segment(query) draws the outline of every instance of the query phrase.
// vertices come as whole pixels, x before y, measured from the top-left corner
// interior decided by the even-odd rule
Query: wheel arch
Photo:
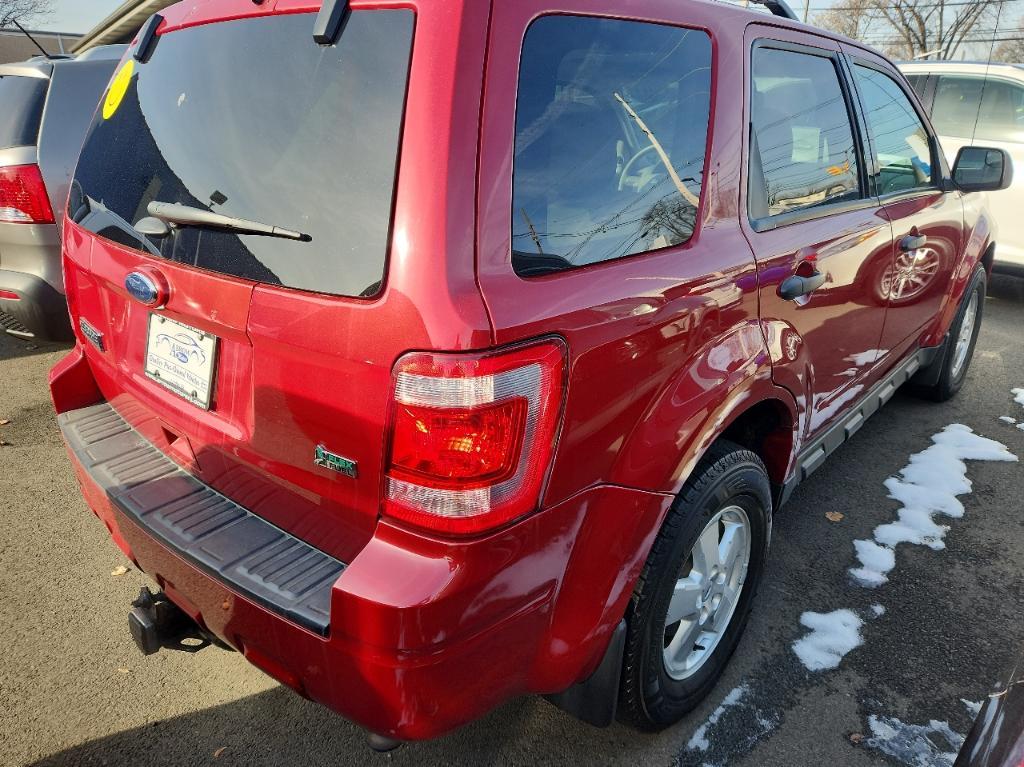
[[[994,262],[996,242],[996,230],[990,214],[977,194],[964,195],[964,237],[958,262],[954,269],[946,294],[943,306],[931,328],[922,339],[921,346],[934,346],[941,343],[951,324],[972,275],[977,264],[982,264],[987,274],[991,274]]]

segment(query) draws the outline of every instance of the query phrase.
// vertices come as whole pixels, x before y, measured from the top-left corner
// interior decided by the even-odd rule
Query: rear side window
[[[705,32],[655,24],[574,16],[546,16],[531,24],[523,45],[517,101],[512,216],[512,263],[518,275],[529,276],[600,262],[685,243],[693,234],[701,189],[708,128],[711,68],[711,41]]]
[[[69,202],[69,214],[82,225],[101,236],[162,258],[259,282],[347,296],[370,296],[379,292],[384,273],[414,18],[409,10],[352,11],[337,46],[318,46],[312,39],[314,14],[292,14],[208,24],[161,35],[147,64],[136,62],[124,98],[100,109],[84,145]],[[133,229],[153,202],[176,203],[307,234],[308,242],[185,226],[162,237],[144,237]]]
[[[834,61],[828,57],[758,46],[753,52],[751,109],[752,137],[748,211],[754,220],[828,204],[858,199],[860,195],[858,158],[850,116]]]
[[[865,117],[878,160],[878,173],[875,179],[875,188],[879,196],[932,186],[932,167],[930,143],[927,131],[907,95],[894,79],[874,69],[855,64],[854,71]]]
[[[30,146],[36,143],[47,91],[48,79],[18,76],[1,76],[0,82],[0,149],[21,146]]]
[[[969,139],[1011,142],[1024,142],[1024,86],[1000,80],[965,76],[940,76],[937,83],[932,119],[936,131],[942,135]]]

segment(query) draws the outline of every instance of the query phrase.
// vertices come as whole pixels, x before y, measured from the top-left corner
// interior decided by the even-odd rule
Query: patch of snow
[[[1010,416],[1004,415],[999,417],[1000,420],[1010,424],[1015,424],[1017,423],[1016,419]]]
[[[947,722],[932,720],[926,725],[905,724],[895,717],[881,717],[870,714],[868,722],[873,736],[865,742],[870,747],[876,749],[893,758],[902,764],[911,767],[952,767],[959,749],[964,741],[964,737],[952,730]],[[940,739],[946,742],[941,744]]]
[[[707,721],[696,729],[686,747],[692,750],[706,751],[710,745],[707,735],[709,729],[719,721],[728,708],[737,705],[746,693],[748,689],[746,685],[739,685],[727,694],[720,705],[712,712]]]
[[[975,434],[971,428],[963,424],[954,423],[948,426],[941,432],[931,437],[936,444],[948,447],[956,452],[958,458],[969,460],[1011,461],[1015,462],[1019,459],[1008,450],[1006,446],[994,440]]]
[[[844,656],[863,642],[860,632],[863,621],[850,609],[840,609],[829,613],[804,612],[799,622],[812,632],[793,642],[792,649],[803,664],[811,671],[818,671],[837,667]]]
[[[702,725],[695,730],[673,762],[678,767],[701,764],[710,767],[726,767],[749,753],[757,743],[765,738],[778,727],[782,719],[781,713],[776,707],[777,689],[774,683],[762,679],[759,683],[753,684],[742,682],[734,689],[730,691]],[[767,708],[762,708],[758,701],[764,701],[770,704]]]
[[[1001,443],[978,435],[964,424],[952,424],[931,437],[933,444],[922,451],[912,455],[897,476],[888,478],[885,483],[889,496],[901,504],[896,520],[876,527],[872,540],[856,540],[853,545],[861,566],[849,569],[851,576],[864,587],[876,587],[887,582],[889,572],[895,567],[895,547],[903,543],[925,545],[935,550],[945,549],[944,537],[949,528],[936,522],[933,515],[939,514],[953,518],[961,518],[966,511],[957,496],[971,492],[972,484],[967,475],[965,460],[1018,461],[1017,457]]]
[[[886,613],[886,609],[883,605],[879,604],[873,604],[870,608],[876,617],[880,617]]]
[[[888,581],[887,573],[895,567],[895,553],[893,549],[879,544],[871,540],[855,540],[854,546],[862,567],[857,568],[851,568],[849,572],[858,583],[867,587],[875,587],[883,584]]]
[[[982,707],[982,702],[974,702],[961,698],[960,700],[972,717],[978,717]]]
[[[953,518],[961,518],[964,514],[964,506],[953,493],[941,488],[904,481],[890,476],[884,483],[889,492],[889,497],[900,502],[904,507],[925,509],[929,511],[940,513]]]
[[[934,522],[929,512],[921,509],[903,508],[898,511],[898,521],[881,525],[875,528],[874,535],[876,541],[886,546],[893,547],[901,543],[909,543],[928,546],[934,550],[941,550],[946,547],[942,539],[949,528]]]
[[[1014,401],[1023,406],[1024,406],[1024,388],[1014,388],[1010,391],[1014,396]]]

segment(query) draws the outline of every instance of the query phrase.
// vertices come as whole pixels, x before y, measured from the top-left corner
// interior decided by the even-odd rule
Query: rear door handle
[[[927,242],[927,236],[922,234],[909,234],[900,241],[900,250],[906,252],[917,250],[925,246]]]
[[[778,292],[779,296],[786,300],[792,300],[808,294],[821,287],[824,283],[826,278],[825,274],[815,270],[811,275],[807,276],[794,275],[787,278],[779,285]]]

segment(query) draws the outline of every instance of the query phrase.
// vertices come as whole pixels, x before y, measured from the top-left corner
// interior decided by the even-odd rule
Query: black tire
[[[983,266],[979,263],[972,274],[948,333],[945,347],[941,356],[913,380],[912,391],[920,396],[939,402],[947,401],[955,395],[962,387],[967,375],[973,355],[981,325],[986,291],[987,274]],[[966,357],[959,370],[954,374],[957,341],[969,307],[973,294],[977,294],[976,315]]]
[[[722,673],[743,632],[762,575],[770,536],[771,496],[769,477],[759,456],[737,445],[720,439],[703,458],[673,504],[654,543],[632,597],[627,618],[627,631],[618,709],[620,720],[643,730],[658,730],[673,724],[693,708],[712,690]],[[736,505],[744,510],[750,523],[750,563],[732,617],[715,648],[693,675],[678,680],[668,674],[664,657],[667,611],[674,587],[701,532],[721,509]]]

